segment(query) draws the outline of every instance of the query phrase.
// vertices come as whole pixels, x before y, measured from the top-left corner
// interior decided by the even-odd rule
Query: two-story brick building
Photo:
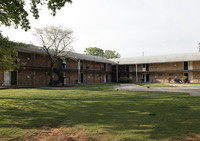
[[[63,77],[64,81],[64,85],[80,84],[81,83],[87,84],[104,83],[111,83],[111,65],[115,62],[99,57],[69,52],[65,52],[56,63],[56,67],[59,71],[59,72]],[[29,87],[48,86],[50,79],[49,74],[50,66],[50,62],[47,56],[44,51],[41,47],[32,46],[28,48],[18,48],[18,54],[21,63],[25,63],[25,65],[19,69],[13,71],[5,70],[2,72],[0,72],[0,86],[10,86]],[[58,80],[58,76],[55,72],[53,75],[54,81]]]
[[[127,58],[112,59],[112,62],[113,61],[119,65],[114,66],[116,77],[115,81],[121,77],[125,77],[129,78],[134,82],[139,82],[168,83],[170,79],[172,83],[175,78],[182,80],[183,77],[187,77],[190,83],[200,83],[200,53],[199,52],[195,53],[175,54],[168,55],[150,56],[135,57]]]
[[[76,53],[69,52],[65,52],[57,61],[56,66],[58,72],[53,74],[54,81],[58,81],[58,73],[62,76],[64,85],[85,84],[93,84],[104,83],[117,82],[122,77],[130,78],[134,82],[144,82],[163,83],[167,83],[170,79],[172,83],[175,78],[181,80],[186,76],[190,83],[200,83],[200,53],[173,54],[171,55],[147,56],[126,58],[113,59],[109,60],[104,58],[87,55]],[[19,57],[22,63],[25,63],[25,65],[19,69],[13,71],[5,70],[0,73],[0,86],[10,86],[27,87],[31,87],[48,86],[50,80],[49,73],[50,67],[50,63],[48,57],[44,51],[41,47],[32,46],[29,48],[18,48]]]

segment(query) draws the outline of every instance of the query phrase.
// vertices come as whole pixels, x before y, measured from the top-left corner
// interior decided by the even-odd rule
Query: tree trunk
[[[53,84],[53,72],[54,64],[52,60],[51,61],[51,66],[49,76],[50,74],[50,80],[49,85],[52,86]]]

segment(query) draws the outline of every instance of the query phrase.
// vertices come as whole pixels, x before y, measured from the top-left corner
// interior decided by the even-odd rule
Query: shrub
[[[176,83],[181,83],[182,82],[181,79],[177,78],[175,78],[174,81]]]
[[[185,75],[182,79],[182,82],[185,83],[189,83],[188,77],[186,76]]]
[[[168,79],[168,83],[170,83],[172,79],[170,76]]]
[[[120,77],[118,82],[121,83],[128,83],[132,82],[132,79],[125,77]]]

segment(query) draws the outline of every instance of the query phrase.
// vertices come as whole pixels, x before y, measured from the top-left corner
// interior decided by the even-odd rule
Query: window
[[[127,78],[129,78],[129,76],[131,75],[127,74]]]
[[[129,72],[129,65],[126,65],[126,72]]]
[[[142,71],[149,71],[149,64],[143,64],[142,69]]]
[[[66,69],[67,68],[66,64],[66,60],[62,60],[62,68]]]
[[[169,73],[169,76],[173,76],[173,73]]]
[[[80,61],[80,69],[83,70],[83,61]]]
[[[184,70],[188,70],[188,62],[184,62]]]
[[[146,64],[146,71],[149,71],[149,64]]]
[[[142,71],[146,71],[146,64],[143,64],[142,67]]]
[[[107,71],[108,65],[109,64],[104,63],[104,71]]]
[[[158,76],[162,76],[162,73],[159,73]]]

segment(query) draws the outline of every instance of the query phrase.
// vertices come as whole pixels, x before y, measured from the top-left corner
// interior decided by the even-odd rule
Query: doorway
[[[146,74],[146,82],[149,82],[150,78],[149,79],[149,74]]]
[[[144,83],[149,82],[150,78],[150,75],[148,74],[143,74],[142,81],[142,82],[146,82]]]
[[[4,71],[4,86],[16,86],[17,84],[17,71]]]
[[[84,75],[85,74],[81,73],[81,83],[85,82],[84,81]]]

